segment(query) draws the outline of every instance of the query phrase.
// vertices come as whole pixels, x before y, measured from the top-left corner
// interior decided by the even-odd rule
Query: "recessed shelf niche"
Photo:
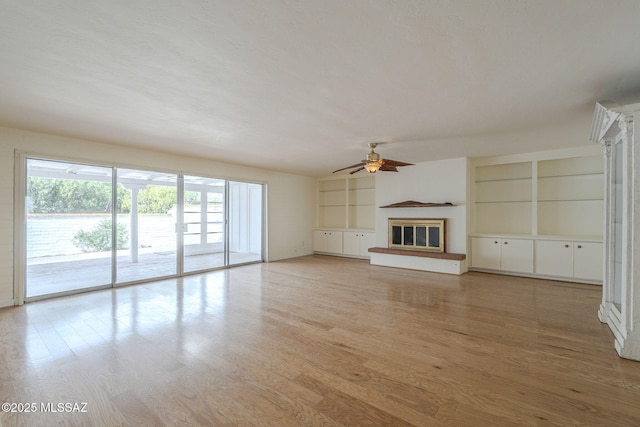
[[[601,237],[603,232],[604,216],[604,162],[601,156],[591,156],[539,161],[537,165],[538,170],[537,179],[537,224],[538,234],[545,235],[590,236]]]
[[[318,184],[318,228],[353,229],[373,230],[375,226],[375,177],[371,176],[354,177],[320,180]]]
[[[372,176],[366,176],[364,177],[352,178],[348,180],[348,198],[349,204],[348,215],[348,228],[361,229],[375,229],[375,178]]]
[[[482,166],[475,167],[475,198],[476,232],[481,233],[531,234],[532,214],[532,162],[520,162],[516,163]]]
[[[595,155],[501,164],[475,166],[474,196],[475,234],[491,234],[555,236],[598,238],[602,236],[602,230],[604,206],[604,163],[601,156]]]
[[[346,218],[345,214],[346,204],[346,184],[345,180],[329,180],[325,181],[319,181],[318,188],[319,206],[318,219],[320,228],[346,228]]]

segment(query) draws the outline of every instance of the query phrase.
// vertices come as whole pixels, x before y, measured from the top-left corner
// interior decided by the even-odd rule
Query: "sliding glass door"
[[[26,159],[25,219],[26,223],[26,300],[48,295],[155,279],[214,269],[236,264],[263,261],[263,185],[212,178],[135,169],[116,168],[40,159]]]
[[[117,169],[118,205],[122,208],[118,216],[118,242],[116,283],[125,283],[175,275],[178,273],[177,268],[176,228],[177,220],[177,175],[143,170]]]
[[[109,286],[112,282],[112,168],[34,159],[28,159],[26,163],[26,198],[25,202],[26,218],[26,289],[25,296],[29,298],[102,286]]]
[[[186,273],[222,267],[226,265],[225,254],[225,180],[194,176],[184,176],[183,243],[183,249],[184,257],[183,268]]]

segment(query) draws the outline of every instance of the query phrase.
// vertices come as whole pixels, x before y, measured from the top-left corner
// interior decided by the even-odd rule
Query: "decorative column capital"
[[[633,114],[625,113],[620,115],[617,121],[618,126],[623,133],[626,140],[630,140],[633,132]]]
[[[611,157],[612,147],[612,140],[610,139],[604,139],[600,141],[603,151],[603,155],[606,159]]]

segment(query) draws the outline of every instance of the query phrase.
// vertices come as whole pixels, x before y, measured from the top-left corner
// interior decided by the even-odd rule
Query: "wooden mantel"
[[[428,203],[409,200],[407,201],[401,202],[390,204],[391,205],[380,206],[380,208],[395,208],[416,207],[449,207],[454,206],[451,202],[439,203],[432,203],[428,202]]]
[[[388,254],[396,255],[421,257],[442,259],[462,261],[462,260],[466,259],[466,254],[449,253],[439,252],[432,252],[416,250],[394,249],[379,247],[373,247],[368,249],[369,252]]]

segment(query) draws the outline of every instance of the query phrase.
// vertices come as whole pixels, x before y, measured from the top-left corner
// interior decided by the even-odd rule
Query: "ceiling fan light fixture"
[[[365,159],[358,163],[333,171],[335,173],[349,169],[355,169],[349,172],[351,175],[364,170],[372,174],[381,171],[385,171],[398,172],[397,167],[413,165],[411,163],[401,162],[394,160],[381,158],[379,154],[374,151],[375,147],[382,143],[369,143],[369,148],[372,150],[367,154]]]
[[[364,166],[365,170],[370,173],[374,173],[378,171],[381,167],[381,163],[378,159],[378,161],[371,161],[367,162]]]

